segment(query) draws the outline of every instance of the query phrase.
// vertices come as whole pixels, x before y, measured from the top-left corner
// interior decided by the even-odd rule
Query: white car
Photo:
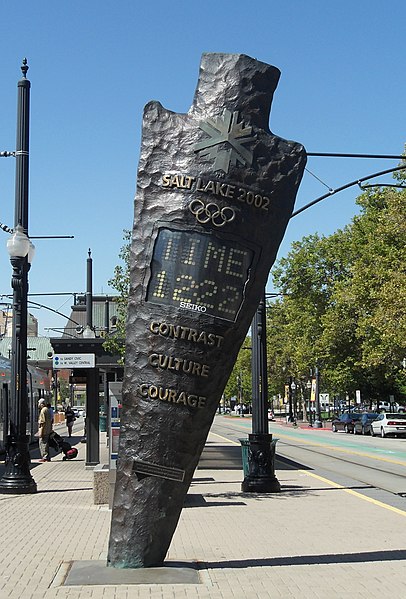
[[[382,413],[370,424],[371,430],[371,436],[379,435],[384,438],[388,435],[401,435],[406,436],[406,413]]]

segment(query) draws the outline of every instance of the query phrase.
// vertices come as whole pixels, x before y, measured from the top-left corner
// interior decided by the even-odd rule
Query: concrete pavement
[[[0,599],[65,599],[200,598],[221,599],[270,598],[331,599],[386,598],[399,599],[406,596],[406,500],[402,510],[364,497],[344,481],[339,485],[311,471],[278,461],[276,471],[283,492],[273,495],[241,494],[242,468],[235,460],[215,460],[210,458],[214,451],[226,456],[235,444],[211,433],[201,464],[195,474],[180,521],[167,556],[168,563],[196,569],[198,582],[164,582],[157,572],[156,582],[109,584],[100,579],[101,584],[79,585],[68,574],[87,562],[103,564],[106,560],[111,512],[106,505],[93,505],[93,471],[85,469],[85,445],[78,443],[79,455],[76,460],[63,462],[60,454],[49,463],[33,463],[33,475],[39,487],[36,495],[0,495],[1,521],[0,565]],[[107,464],[106,435],[101,433],[101,458]]]

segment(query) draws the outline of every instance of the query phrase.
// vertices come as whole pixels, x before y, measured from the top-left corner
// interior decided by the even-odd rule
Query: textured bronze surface
[[[127,328],[126,360],[120,442],[108,561],[114,567],[148,567],[162,564],[174,533],[188,489],[224,388],[261,296],[290,216],[306,160],[304,148],[299,144],[281,139],[270,132],[268,124],[271,101],[280,73],[276,68],[243,55],[203,54],[199,79],[192,107],[186,115],[169,112],[157,102],[148,103],[144,112],[142,146],[138,172],[133,241],[131,251],[131,287]],[[133,461],[154,464],[154,475],[134,472]],[[173,480],[157,475],[171,470],[184,472],[183,480]]]

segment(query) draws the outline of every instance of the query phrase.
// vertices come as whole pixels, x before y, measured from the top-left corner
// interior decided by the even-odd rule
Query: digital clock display
[[[243,301],[245,286],[249,278],[249,274],[254,255],[253,251],[231,241],[218,239],[212,235],[188,231],[163,228],[159,230],[155,244],[151,268],[152,273],[147,292],[147,300],[156,303],[170,305],[224,319],[234,321]]]

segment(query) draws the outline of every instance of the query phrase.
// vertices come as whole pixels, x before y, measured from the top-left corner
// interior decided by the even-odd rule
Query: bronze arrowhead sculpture
[[[192,107],[186,115],[165,110],[158,102],[149,102],[144,111],[142,144],[137,183],[133,241],[131,251],[131,289],[129,299],[120,443],[108,559],[108,564],[117,567],[144,567],[162,565],[178,521],[185,498],[225,386],[258,304],[292,211],[306,161],[305,149],[299,144],[284,140],[271,133],[268,125],[271,102],[280,74],[278,69],[244,55],[203,54],[199,79]]]

